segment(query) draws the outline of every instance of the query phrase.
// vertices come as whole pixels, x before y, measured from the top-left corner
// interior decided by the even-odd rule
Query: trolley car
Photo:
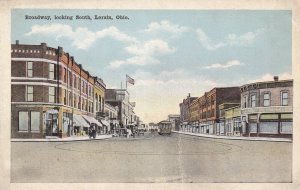
[[[166,120],[159,122],[158,125],[158,134],[163,135],[171,135],[171,133],[172,125],[170,121],[164,121]]]

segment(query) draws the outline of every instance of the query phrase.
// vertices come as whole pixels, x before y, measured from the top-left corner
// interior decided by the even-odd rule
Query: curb
[[[107,137],[92,139],[87,138],[81,139],[58,139],[60,138],[56,139],[11,139],[11,142],[65,142],[82,141],[88,141],[103,140],[108,139],[113,137],[111,136],[107,136]]]
[[[171,131],[174,133],[176,133],[186,135],[201,137],[208,138],[220,139],[235,140],[255,141],[260,141],[277,142],[293,142],[292,139],[286,138],[274,138],[256,137],[236,137],[222,136],[208,135],[200,134],[190,133],[175,131]]]

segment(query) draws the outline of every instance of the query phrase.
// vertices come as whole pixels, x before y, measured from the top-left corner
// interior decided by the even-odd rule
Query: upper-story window
[[[283,106],[287,106],[288,104],[288,92],[281,92],[281,105]]]
[[[67,70],[68,69],[64,68],[64,81],[66,84],[67,76]]]
[[[49,101],[50,103],[54,103],[55,101],[55,87],[51,87],[50,85],[49,90]]]
[[[251,95],[251,107],[256,107],[256,95]]]
[[[270,93],[265,93],[263,96],[263,106],[270,106]]]
[[[243,107],[246,108],[247,106],[247,96],[243,96]]]
[[[89,93],[88,91],[89,94],[87,95],[91,96],[91,86],[89,84]]]
[[[77,78],[76,80],[76,76],[77,75],[73,74],[73,84],[74,82],[73,86],[76,90],[77,87],[76,86]]]
[[[27,86],[26,89],[26,101],[33,101],[33,86]]]
[[[49,79],[55,79],[55,75],[54,66],[56,65],[52,64],[49,64]]]
[[[70,70],[68,73],[68,85],[71,86],[72,84],[72,77],[71,79],[72,75]]]
[[[64,105],[67,105],[67,91],[68,90],[64,89],[64,99],[63,99],[64,101]]]
[[[32,62],[27,62],[27,77],[33,77],[33,66],[32,68],[33,64]]]

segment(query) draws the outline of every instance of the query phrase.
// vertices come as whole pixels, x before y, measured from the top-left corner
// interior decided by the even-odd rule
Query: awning
[[[102,126],[102,125],[99,121],[92,117],[86,115],[82,115],[85,120],[90,124],[94,123],[95,124],[98,126]]]
[[[45,111],[50,114],[57,114],[58,112],[59,111],[55,109],[52,109]]]
[[[78,115],[74,114],[73,116],[73,120],[74,126],[91,127],[90,126],[81,115]]]
[[[110,126],[111,125],[107,122],[109,121],[104,120],[100,120],[102,124],[106,126]]]

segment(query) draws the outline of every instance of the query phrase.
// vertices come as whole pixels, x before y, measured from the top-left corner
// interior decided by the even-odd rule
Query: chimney
[[[19,45],[19,40],[16,40],[16,45]]]
[[[278,76],[274,76],[274,80],[276,83],[279,79],[279,77]]]

